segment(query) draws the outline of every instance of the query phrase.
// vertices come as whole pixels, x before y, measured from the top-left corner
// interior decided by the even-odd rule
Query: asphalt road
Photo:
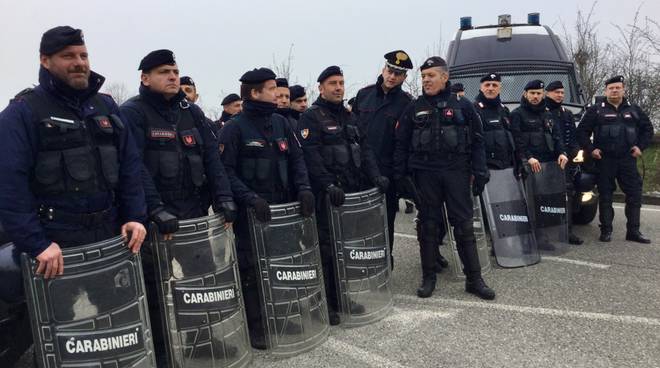
[[[596,224],[576,228],[575,232],[586,240],[584,245],[571,247],[565,254],[547,254],[539,264],[527,268],[505,269],[495,267],[484,276],[488,284],[497,291],[497,300],[490,302],[483,301],[464,292],[462,282],[453,279],[447,271],[439,275],[438,289],[430,299],[420,299],[414,294],[421,277],[412,216],[401,213],[397,221],[395,243],[395,269],[393,273],[394,310],[388,317],[374,324],[354,329],[332,328],[328,341],[313,351],[289,359],[275,360],[257,351],[252,366],[257,367],[512,367],[660,367],[660,211],[660,207],[645,206],[642,211],[642,231],[656,241],[651,246],[625,242],[625,221],[621,204],[616,204],[614,241],[606,244],[597,242],[598,228]],[[30,367],[28,358],[17,367]],[[447,247],[440,249],[446,255]]]

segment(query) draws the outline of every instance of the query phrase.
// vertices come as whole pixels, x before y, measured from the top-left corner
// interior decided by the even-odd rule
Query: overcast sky
[[[483,0],[443,1],[401,0],[394,2],[385,0],[281,1],[153,1],[149,0],[73,1],[0,0],[0,71],[0,104],[4,105],[15,93],[37,82],[39,40],[44,31],[57,25],[69,25],[83,29],[93,70],[107,77],[106,85],[123,82],[132,93],[137,91],[139,76],[137,69],[140,59],[150,51],[162,48],[173,49],[182,74],[193,77],[202,96],[202,106],[209,109],[218,105],[221,98],[228,93],[238,91],[238,79],[246,70],[256,67],[273,65],[273,57],[280,62],[286,58],[289,48],[293,43],[292,83],[311,84],[326,66],[336,64],[344,69],[349,98],[363,85],[374,82],[382,66],[384,53],[396,49],[405,49],[417,63],[441,40],[446,44],[457,30],[460,16],[472,16],[474,25],[495,24],[499,14],[510,13],[514,22],[525,22],[528,12],[541,12],[541,23],[551,26],[557,34],[563,35],[562,22],[571,28],[579,10],[588,11],[593,1]],[[636,8],[641,5],[643,15],[660,21],[660,0],[599,0],[595,15],[604,38],[616,38],[616,32],[612,24],[626,25],[632,21]]]

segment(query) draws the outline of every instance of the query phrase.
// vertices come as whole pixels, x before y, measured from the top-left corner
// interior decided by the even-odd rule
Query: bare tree
[[[285,78],[289,81],[291,76],[292,70],[293,54],[293,50],[294,44],[291,44],[286,59],[278,62],[276,58],[275,54],[273,54],[273,70],[278,77]]]
[[[127,99],[131,97],[128,89],[124,83],[115,82],[110,84],[106,88],[105,86],[104,92],[112,96],[116,103],[119,105],[123,104]]]
[[[619,37],[613,44],[613,65],[618,66],[617,73],[624,75],[626,82],[626,96],[632,102],[637,104],[657,123],[660,116],[660,64],[657,60],[660,54],[649,38],[653,30],[649,28],[651,23],[647,22],[643,23],[640,19],[641,6],[636,12],[633,23],[625,26],[615,26],[619,33]]]
[[[445,54],[447,47],[447,43],[443,39],[442,34],[440,31],[437,41],[426,47],[425,58],[414,61],[413,65],[418,66],[410,72],[403,85],[403,89],[415,97],[416,97],[422,94],[422,87],[421,76],[419,72],[419,66],[428,58],[432,56],[440,56]]]
[[[591,101],[594,96],[601,92],[603,83],[609,76],[612,69],[611,60],[611,48],[599,39],[599,34],[597,29],[598,23],[593,20],[595,10],[598,3],[596,0],[587,14],[578,11],[576,22],[573,27],[573,33],[569,32],[564,24],[565,41],[581,82],[582,91],[587,101]]]

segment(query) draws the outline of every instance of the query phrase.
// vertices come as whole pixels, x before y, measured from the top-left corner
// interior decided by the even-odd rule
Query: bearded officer
[[[105,81],[104,77],[90,70],[90,62],[82,31],[68,26],[58,26],[43,33],[40,45],[39,86],[22,91],[0,115],[0,121],[4,134],[0,135],[0,150],[3,158],[0,162],[0,219],[7,235],[19,250],[38,260],[37,273],[49,279],[63,274],[64,264],[61,248],[83,245],[122,235],[134,253],[138,253],[147,232],[141,223],[146,219],[145,197],[140,178],[141,162],[129,129],[125,129],[117,106],[111,97],[98,92]],[[90,299],[98,299],[90,292]]]
[[[484,299],[495,299],[495,292],[487,286],[482,277],[473,225],[473,201],[470,195],[480,195],[489,177],[485,157],[482,126],[478,115],[469,101],[450,92],[451,87],[447,65],[442,58],[435,56],[426,60],[421,67],[423,93],[406,108],[396,130],[396,144],[394,156],[394,173],[398,188],[409,195],[417,198],[418,215],[417,232],[419,242],[423,277],[422,284],[417,290],[417,295],[422,298],[431,297],[436,285],[435,262],[443,221],[443,204],[446,204],[448,219],[453,227],[458,251],[466,278],[465,290]],[[472,181],[472,192],[469,187]]]
[[[363,134],[353,121],[350,114],[343,105],[344,89],[344,78],[342,70],[336,66],[330,66],[321,72],[318,78],[320,96],[307,111],[302,114],[298,126],[305,158],[309,172],[311,183],[317,199],[317,221],[328,303],[330,325],[340,324],[333,258],[333,248],[331,240],[329,219],[326,211],[328,198],[331,206],[341,206],[344,202],[345,194],[361,191],[376,186],[385,194],[390,181],[380,174],[376,160]],[[353,313],[364,313],[364,306],[354,304],[352,308]]]
[[[575,120],[572,112],[562,105],[565,95],[565,89],[561,81],[553,81],[546,86],[546,105],[555,122],[560,125],[562,136],[562,141],[567,154],[568,160],[566,172],[566,182],[568,203],[567,206],[567,212],[569,235],[569,243],[576,245],[580,245],[584,242],[573,233],[572,219],[573,205],[575,198],[574,178],[577,172],[577,165],[572,161],[577,155],[580,149],[577,141]]]
[[[612,195],[615,188],[615,178],[625,195],[625,214],[627,219],[626,230],[626,240],[646,244],[652,242],[639,231],[642,190],[642,180],[637,169],[637,158],[641,157],[642,151],[650,145],[653,135],[653,127],[646,113],[638,106],[629,102],[625,96],[625,85],[623,76],[615,76],[605,82],[605,100],[588,107],[578,126],[578,140],[582,148],[595,160],[599,173],[597,181],[599,198],[600,241],[605,242],[611,241],[614,212],[612,205]],[[593,142],[590,140],[593,132]]]
[[[283,116],[275,113],[277,107],[276,76],[269,68],[260,68],[246,72],[241,78],[241,97],[243,101],[243,112],[231,120],[220,132],[219,140],[222,159],[228,173],[236,199],[240,206],[239,216],[234,227],[237,240],[237,251],[243,292],[252,346],[259,349],[266,349],[258,290],[257,267],[252,249],[248,219],[248,209],[252,208],[258,221],[267,222],[271,220],[270,205],[287,203],[297,200],[301,203],[301,214],[307,218],[314,213],[314,197],[312,193],[303,156],[298,140]]]

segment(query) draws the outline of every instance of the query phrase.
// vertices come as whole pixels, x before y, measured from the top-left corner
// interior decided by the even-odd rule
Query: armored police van
[[[496,72],[501,75],[502,80],[501,101],[511,110],[518,107],[526,82],[536,79],[549,83],[558,80],[565,86],[565,96],[564,105],[579,117],[584,109],[585,102],[575,67],[558,36],[548,26],[540,25],[540,13],[529,13],[527,23],[511,23],[511,15],[500,15],[497,25],[473,26],[471,17],[463,17],[460,21],[460,28],[448,46],[447,61],[452,83],[463,83],[465,91],[465,96],[471,100],[478,96],[481,76],[491,72]],[[579,167],[584,175],[576,175],[576,207],[573,214],[573,223],[588,224],[594,219],[598,205],[597,194],[592,193],[594,178],[586,167]],[[581,151],[574,162],[583,163],[583,156]]]

